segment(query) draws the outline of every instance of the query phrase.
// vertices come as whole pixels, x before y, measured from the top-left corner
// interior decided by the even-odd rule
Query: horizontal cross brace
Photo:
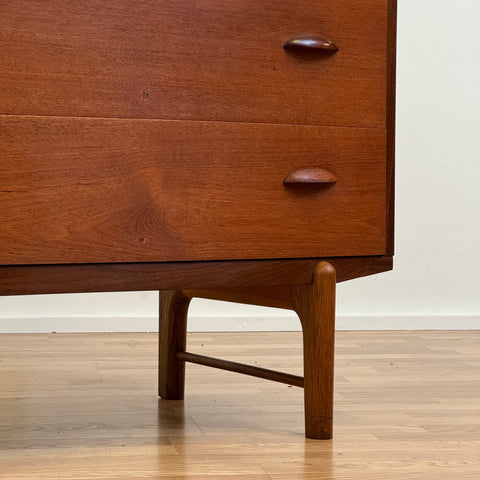
[[[304,381],[303,377],[276,371],[229,361],[196,354],[187,352],[179,352],[176,357],[180,360],[225,370],[248,375],[299,387],[304,387]]]

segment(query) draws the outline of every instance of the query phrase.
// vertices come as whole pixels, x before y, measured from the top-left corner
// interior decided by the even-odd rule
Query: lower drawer
[[[363,255],[381,255],[385,253],[385,165],[386,135],[383,129],[344,128],[286,125],[149,120],[0,116],[0,264],[85,263],[280,258]],[[337,182],[330,186],[307,185],[285,186],[282,180],[297,168],[314,165],[327,169],[336,176]]]

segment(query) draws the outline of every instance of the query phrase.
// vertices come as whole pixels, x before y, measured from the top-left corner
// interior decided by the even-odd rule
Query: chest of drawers
[[[3,91],[0,100],[0,295],[161,289],[160,354],[160,395],[168,399],[183,399],[184,361],[193,361],[305,386],[307,436],[315,438],[330,438],[332,419],[334,303],[335,282],[392,269],[393,245],[394,71],[396,6],[394,0],[244,0],[240,1],[200,0],[87,1],[83,2],[17,0],[0,5],[0,81]],[[188,302],[194,296],[292,308],[298,313],[304,330],[305,370],[303,379],[203,358],[186,352],[185,337]]]

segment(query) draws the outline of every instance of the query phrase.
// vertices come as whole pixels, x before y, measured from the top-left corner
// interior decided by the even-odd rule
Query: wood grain
[[[136,479],[201,480],[292,480],[406,480],[472,480],[480,477],[480,418],[478,414],[480,393],[480,331],[345,332],[336,333],[335,438],[328,442],[306,441],[303,435],[303,390],[192,364],[187,365],[187,399],[183,402],[158,401],[156,390],[157,368],[157,334],[36,334],[0,335],[0,479],[5,480],[39,480],[92,478],[114,480]],[[302,337],[300,332],[204,333],[188,334],[190,349],[201,354],[302,374]]]
[[[262,260],[244,261],[144,263],[60,265],[0,266],[0,295],[17,295],[114,291],[190,289],[207,289],[240,288],[240,294],[244,292],[252,300],[252,293],[258,292],[258,287],[277,285],[287,285],[310,282],[316,265],[322,258],[291,260]],[[391,257],[353,257],[351,258],[332,258],[328,260],[336,267],[338,282],[392,270],[393,261]],[[238,301],[239,295],[232,301]],[[247,290],[252,286],[254,290]]]
[[[329,262],[320,262],[315,269],[311,285],[300,285],[295,287],[292,300],[293,306],[299,317],[302,326],[303,336],[304,376],[305,433],[308,438],[317,439],[331,439],[333,434],[334,380],[334,351],[335,329],[336,275],[334,267]]]
[[[137,0],[133,8],[130,0],[72,2],[68,0],[18,0],[0,3],[0,83],[2,87],[0,114],[146,118],[259,122],[385,127],[386,97],[385,79],[387,30],[387,0],[298,0],[294,2],[273,0],[232,2],[217,0],[178,0],[172,3],[166,0]],[[307,33],[328,36],[341,50],[332,57],[291,54],[283,50],[283,43],[293,36]]]
[[[0,263],[17,264],[87,263],[217,260],[368,255],[383,255],[385,251],[385,168],[385,130],[323,127],[221,123],[2,116],[0,120],[0,224]],[[285,175],[306,163],[317,164],[333,172],[338,182],[330,188],[316,191],[288,188],[283,185]]]

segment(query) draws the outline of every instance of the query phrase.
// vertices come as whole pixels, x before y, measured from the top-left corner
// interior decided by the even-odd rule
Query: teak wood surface
[[[41,2],[34,0],[16,0],[0,4],[1,34],[1,83],[0,113],[27,115],[150,118],[377,127],[386,128],[386,62],[387,0],[308,0],[284,1],[272,0],[232,2],[217,0],[136,0],[134,7],[130,0],[72,2],[68,0]],[[341,49],[333,55],[317,54],[297,54],[285,51],[283,45],[291,36],[313,32],[331,39]]]
[[[234,2],[142,0],[133,5],[125,0],[81,2],[17,0],[0,5],[0,79],[3,89],[0,106],[0,295],[14,294],[141,290],[162,290],[160,394],[171,398],[183,395],[183,360],[196,358],[184,352],[188,300],[194,296],[291,308],[298,312],[304,330],[306,434],[312,438],[330,438],[332,425],[334,300],[335,282],[392,269],[393,252],[396,0],[300,0],[296,2],[247,0],[240,6]],[[286,51],[283,43],[300,35],[320,37],[339,48],[330,52]],[[312,183],[311,172],[321,171],[329,183]],[[251,367],[251,374],[271,375]],[[222,364],[240,372],[242,367]]]
[[[386,248],[385,202],[386,142],[384,130],[322,127],[199,122],[153,121],[2,116],[0,120],[0,205],[0,264],[95,263],[313,257],[383,255]],[[338,179],[335,185],[284,185],[283,179],[298,167],[317,165],[332,171]]]
[[[388,23],[387,46],[387,72],[386,76],[387,88],[387,173],[386,181],[387,191],[387,247],[386,254],[390,256],[394,254],[394,227],[395,193],[395,164],[396,98],[396,49],[397,43],[396,39],[397,25],[397,0],[388,0]]]
[[[278,287],[289,289],[293,285],[312,283],[314,268],[323,259],[297,259],[295,260],[251,260],[212,262],[192,262],[105,264],[0,266],[0,295],[24,295],[35,294],[146,290],[195,289],[197,295],[205,289],[214,289],[217,299],[229,301],[225,295],[229,295],[230,301],[239,301],[248,297],[248,303],[259,304],[267,298],[270,303],[277,299]],[[393,257],[374,257],[332,258],[327,260],[336,268],[338,282],[392,270]],[[236,295],[234,300],[230,293],[232,289],[239,290],[243,296]],[[280,299],[285,308],[290,308],[290,304]],[[260,299],[254,300],[260,294]]]

